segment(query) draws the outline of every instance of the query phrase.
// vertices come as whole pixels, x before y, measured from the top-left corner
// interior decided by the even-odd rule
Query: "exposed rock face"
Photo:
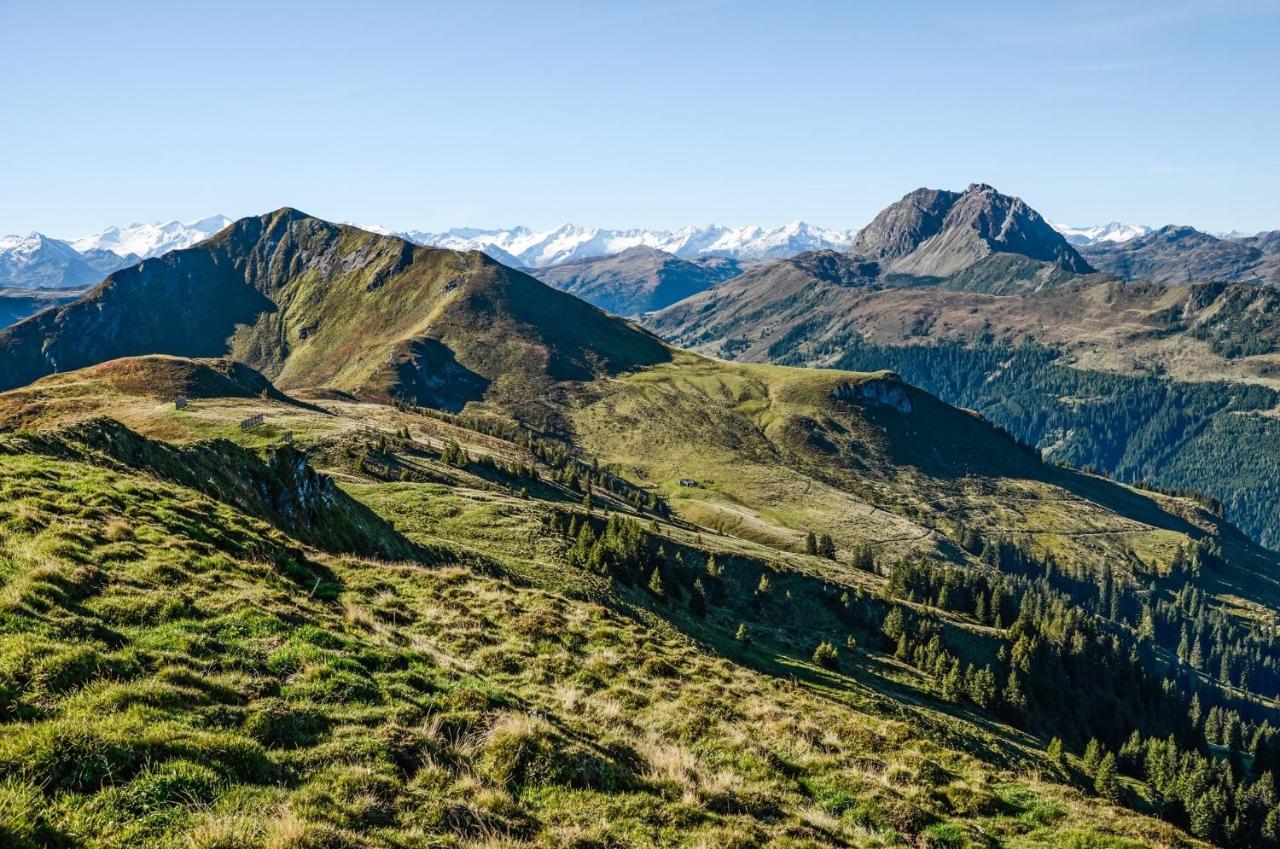
[[[963,192],[919,188],[884,210],[859,234],[849,253],[881,261],[890,271],[923,276],[950,276],[995,253],[1014,253],[1036,261],[1054,264],[1065,270],[1081,274],[1093,271],[1079,253],[1033,209],[1019,198],[1003,195],[987,184],[972,184]]]
[[[835,400],[863,404],[873,404],[890,407],[904,414],[910,414],[912,410],[912,402],[901,379],[894,375],[891,374],[860,383],[842,383],[832,391],[832,396]]]
[[[271,474],[260,476],[255,482],[263,501],[290,526],[312,529],[327,518],[336,503],[335,486],[331,477],[318,472],[308,464],[306,455],[288,446],[266,450],[264,459]]]

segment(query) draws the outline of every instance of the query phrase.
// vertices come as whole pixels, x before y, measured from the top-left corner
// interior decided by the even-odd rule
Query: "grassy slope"
[[[602,388],[574,417],[583,446],[666,493],[682,514],[702,524],[773,545],[800,551],[807,530],[829,531],[842,549],[867,542],[889,559],[913,552],[964,560],[954,541],[963,527],[988,535],[1016,537],[1063,560],[1097,567],[1108,560],[1122,564],[1133,554],[1153,563],[1167,563],[1177,547],[1213,528],[1213,518],[1185,503],[1045,465],[973,417],[908,388],[914,406],[910,414],[872,403],[851,406],[832,403],[828,393],[843,382],[894,382],[871,375],[718,362],[683,354],[676,363],[629,375]],[[1273,579],[1258,582],[1259,597],[1270,602],[1280,597]]]
[[[111,735],[117,721],[181,738],[184,724],[205,723],[204,700],[135,714],[93,702],[106,757],[126,759],[72,794],[53,792],[47,827],[141,841],[102,822],[127,822],[160,843],[306,845],[337,829],[337,844],[412,845],[417,828],[449,841],[489,837],[629,845],[707,845],[891,843],[890,830],[944,846],[949,832],[999,834],[1002,845],[1109,845],[1088,830],[1125,832],[1144,845],[1178,845],[1175,832],[1104,807],[1100,821],[1041,755],[1042,742],[934,700],[918,674],[878,651],[864,651],[835,675],[807,663],[815,639],[842,643],[849,626],[830,613],[831,585],[872,600],[885,584],[882,577],[801,553],[806,529],[830,530],[842,548],[871,542],[888,562],[903,553],[967,560],[951,539],[959,523],[1026,533],[1063,558],[1094,564],[1133,552],[1158,561],[1187,536],[1215,528],[1191,505],[1043,466],[973,418],[906,388],[913,412],[829,398],[836,384],[894,387],[889,377],[721,363],[681,354],[673,364],[589,384],[568,417],[583,445],[621,473],[670,495],[678,520],[656,524],[663,545],[695,566],[713,552],[726,568],[724,588],[706,619],[693,618],[679,601],[656,604],[646,592],[565,567],[565,542],[541,529],[549,511],[575,511],[578,495],[541,483],[524,499],[479,469],[447,467],[436,455],[447,439],[462,442],[472,457],[530,461],[524,448],[432,417],[318,395],[312,404],[254,396],[198,397],[181,413],[144,390],[160,380],[205,380],[207,367],[171,359],[141,360],[49,379],[33,388],[0,395],[0,415],[39,434],[108,412],[198,453],[209,438],[231,438],[256,451],[268,450],[285,429],[363,503],[410,540],[433,566],[393,565],[319,553],[226,505],[213,510],[201,495],[118,468],[104,471],[100,455],[34,456],[45,437],[9,437],[28,454],[0,459],[19,482],[5,491],[13,518],[4,531],[11,571],[4,588],[28,586],[32,565],[102,564],[85,585],[97,593],[105,574],[150,605],[199,585],[195,600],[217,609],[190,614],[184,630],[220,634],[222,614],[262,609],[283,621],[202,654],[165,659],[238,684],[213,700],[229,717],[218,746],[257,727],[254,711],[303,715],[302,727],[325,729],[305,744],[268,745],[253,772],[240,773],[200,748],[148,749],[143,761],[157,768],[178,755],[212,767],[203,788],[138,803],[119,801],[125,785],[163,783]],[[510,722],[523,734],[552,734],[557,758],[575,739],[628,778],[585,778],[544,764],[556,780],[495,781],[485,759]],[[64,693],[47,691],[22,659],[7,692],[52,710],[42,721],[81,722],[79,687],[110,689],[124,667],[94,659]],[[1273,560],[1225,530],[1236,567],[1214,579],[1222,602],[1251,617],[1271,595]],[[179,523],[149,531],[118,564],[94,537],[123,522],[100,510],[98,491],[121,491],[112,509]],[[136,629],[166,629],[175,614],[148,614],[93,626],[57,650],[127,651]],[[149,564],[210,546],[230,557],[213,576],[184,571],[159,585]],[[375,682],[360,698],[300,695],[294,680],[330,677],[329,666]],[[439,738],[453,685],[489,693],[464,726]],[[3,626],[16,635],[46,630],[44,601],[22,602]],[[272,654],[301,640],[324,658],[316,668],[271,664]],[[5,804],[29,820],[47,806],[24,783]],[[978,653],[991,650],[983,626],[942,616]],[[529,633],[515,620],[539,605],[555,609],[554,625]],[[35,742],[23,737],[10,772],[28,783]],[[251,649],[267,660],[226,670],[217,656]],[[315,647],[295,630],[313,624],[343,638]],[[773,601],[751,600],[761,573],[773,575]],[[235,539],[279,541],[242,559]],[[254,410],[267,416],[263,428],[240,433],[237,422]],[[80,616],[98,615],[84,598],[57,598]],[[744,621],[756,640],[747,650],[731,638]],[[368,659],[382,650],[421,653],[411,660]],[[313,801],[325,788],[344,787],[348,798]],[[413,739],[409,756],[383,737]],[[878,632],[857,632],[859,644],[874,647]],[[560,622],[586,622],[581,640]],[[766,743],[746,732],[768,723]],[[815,739],[804,728],[840,730]]]
[[[914,689],[904,670],[892,701],[876,695],[877,659],[831,674],[761,645],[748,651],[713,633],[701,646],[660,623],[674,614],[622,618],[607,607],[497,580],[452,565],[374,562],[312,551],[242,511],[157,478],[34,453],[0,457],[0,699],[7,728],[0,740],[0,834],[5,845],[190,846],[629,845],[633,846],[892,845],[903,835],[942,846],[982,833],[1006,846],[1187,845],[1171,828],[1081,797],[1015,732],[942,709]],[[490,520],[483,514],[436,531],[470,544]],[[781,665],[791,679],[754,670]]]

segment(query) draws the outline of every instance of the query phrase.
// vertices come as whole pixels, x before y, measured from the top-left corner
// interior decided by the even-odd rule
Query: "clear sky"
[[[831,227],[862,226],[882,207],[916,186],[960,188],[978,180],[1022,197],[1052,220],[1079,225],[1113,220],[1253,231],[1280,227],[1280,0],[1261,2],[752,2],[340,2],[0,2],[0,233],[38,231],[69,237],[117,223],[259,213],[287,204],[327,218],[405,228],[577,224],[660,227],[709,222],[776,225],[796,218]]]

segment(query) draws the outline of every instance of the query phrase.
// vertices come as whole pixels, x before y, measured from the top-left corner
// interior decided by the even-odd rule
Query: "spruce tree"
[[[963,687],[962,676],[959,663],[953,659],[941,682],[941,694],[943,699],[949,701],[957,701],[962,693]]]
[[[701,578],[696,578],[688,602],[690,611],[696,616],[700,618],[705,617],[707,610],[707,606],[705,588],[702,582]]]
[[[1119,793],[1119,787],[1115,757],[1108,751],[1097,764],[1094,785],[1094,790],[1102,797],[1111,801],[1117,800]]]
[[[751,642],[751,638],[744,623],[742,623],[736,631],[734,639],[739,642],[745,645],[749,645]]]
[[[1016,670],[1011,670],[1007,680],[1003,695],[1004,703],[1009,713],[1020,720],[1027,709],[1027,702],[1017,675]]]
[[[974,671],[968,686],[968,694],[971,700],[979,707],[985,709],[989,708],[995,703],[997,692],[997,685],[995,675],[989,665]]]
[[[1061,766],[1065,765],[1065,757],[1063,743],[1061,738],[1055,736],[1051,740],[1047,749],[1047,755],[1050,761],[1056,765]]]
[[[809,555],[816,555],[818,552],[817,538],[811,530],[806,536],[805,547],[805,553]]]
[[[661,599],[666,597],[666,588],[663,579],[660,565],[654,567],[648,582],[648,589],[656,597]]]
[[[902,608],[895,605],[886,616],[882,624],[882,629],[886,636],[895,641],[900,637],[904,635],[906,630],[906,618]]]
[[[1100,743],[1097,738],[1091,738],[1086,746],[1082,761],[1082,766],[1085,772],[1090,775],[1094,775],[1102,759],[1102,748]]]

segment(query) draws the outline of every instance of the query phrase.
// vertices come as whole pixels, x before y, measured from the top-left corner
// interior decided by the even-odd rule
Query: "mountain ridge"
[[[1169,225],[1123,243],[1088,246],[1081,250],[1102,271],[1128,279],[1145,279],[1167,284],[1209,282],[1280,284],[1280,231],[1263,232],[1252,236],[1221,238],[1185,225]]]
[[[453,407],[491,391],[529,398],[550,383],[668,357],[663,342],[623,322],[616,333],[602,327],[619,320],[482,255],[415,246],[405,241],[326,222],[285,207],[265,216],[241,219],[208,240],[116,272],[76,303],[37,315],[0,332],[0,354],[12,365],[0,381],[11,388],[41,376],[123,356],[158,353],[211,357],[231,355],[262,371],[283,387],[322,386],[374,396]],[[490,328],[478,341],[471,331],[476,325]]]
[[[660,249],[641,244],[611,255],[574,260],[540,269],[530,269],[531,274],[549,285],[572,294],[618,315],[631,316],[663,308],[741,273],[743,265],[733,258],[715,256],[684,259]]]

